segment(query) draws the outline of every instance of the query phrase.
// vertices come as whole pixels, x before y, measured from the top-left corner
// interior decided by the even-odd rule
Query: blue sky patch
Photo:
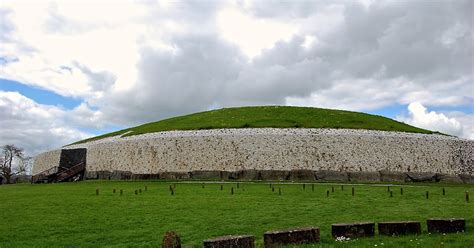
[[[67,109],[72,109],[78,106],[82,101],[81,99],[61,96],[53,92],[38,88],[22,84],[18,82],[4,79],[0,78],[0,91],[7,91],[18,92],[26,97],[31,99],[40,104],[47,105],[53,105]]]

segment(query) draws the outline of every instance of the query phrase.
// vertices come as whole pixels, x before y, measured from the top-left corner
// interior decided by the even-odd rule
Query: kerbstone
[[[256,170],[238,170],[240,171],[235,171],[230,173],[229,175],[229,179],[238,180],[259,180],[260,176],[260,171]]]
[[[159,174],[160,179],[190,179],[190,177],[189,173],[185,172],[163,172]]]
[[[290,173],[289,171],[275,170],[263,170],[258,174],[260,175],[259,180],[288,180],[289,178]]]
[[[432,233],[436,232],[441,233],[449,233],[464,232],[465,230],[465,219],[461,218],[453,218],[449,219],[428,219],[427,222],[428,232]]]
[[[391,236],[400,235],[417,234],[417,235],[421,234],[421,223],[417,221],[395,221],[391,222],[382,222],[378,223],[378,228],[379,234]]]
[[[343,172],[326,170],[321,170],[323,171],[317,171],[315,172],[315,176],[317,180],[328,181],[346,182],[349,181],[349,177],[347,172]]]
[[[435,182],[436,180],[436,173],[424,172],[406,172],[407,177],[406,181],[417,182]]]
[[[403,182],[407,181],[407,175],[403,172],[392,171],[382,170],[383,171],[379,171],[380,175],[380,180],[383,182]]]
[[[370,237],[374,236],[375,230],[375,223],[373,222],[364,222],[360,223],[345,223],[333,224],[332,227],[332,234],[333,238],[344,237],[350,238],[363,237]]]
[[[283,230],[265,232],[264,237],[264,244],[265,248],[269,248],[278,247],[285,245],[307,244],[312,243],[316,243],[320,241],[320,229],[317,227],[305,227],[307,228],[302,228]]]
[[[464,183],[470,184],[474,184],[474,175],[464,174],[460,174],[459,176]]]
[[[204,171],[193,171],[190,173],[190,177],[193,179],[204,179],[219,180],[221,179],[221,175],[220,171],[206,171],[202,170]]]
[[[381,181],[381,177],[379,172],[350,172],[348,173],[349,177],[349,181],[354,182],[379,182]]]
[[[436,174],[436,176],[435,177],[437,182],[448,183],[463,183],[463,181],[460,176],[456,175],[437,174]]]
[[[207,248],[253,248],[255,247],[254,240],[255,242],[255,237],[250,235],[242,235],[238,236],[223,236],[210,239],[204,241],[204,247]]]
[[[314,172],[311,170],[297,169],[299,170],[291,170],[289,174],[289,180],[298,181],[312,181],[316,180],[316,178]]]

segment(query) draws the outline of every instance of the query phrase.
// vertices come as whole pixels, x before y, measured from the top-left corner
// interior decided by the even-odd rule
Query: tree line
[[[0,167],[0,184],[5,183],[10,184],[15,176],[24,175],[28,172],[31,167],[32,161],[32,157],[24,155],[24,149],[11,144],[7,145],[1,146]]]

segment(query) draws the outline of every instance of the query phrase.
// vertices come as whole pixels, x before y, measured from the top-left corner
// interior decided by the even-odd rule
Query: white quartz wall
[[[185,172],[199,170],[236,171],[246,169],[269,170],[285,170],[300,169],[346,171],[377,171],[384,170],[404,172],[433,172],[447,174],[473,174],[474,160],[473,146],[474,142],[447,136],[359,130],[305,129],[280,129],[267,128],[263,129],[235,129],[165,132],[126,137],[115,137],[88,143],[66,147],[65,149],[80,148],[87,148],[87,171],[128,171],[138,174],[148,174],[164,172]],[[38,156],[35,162],[35,171],[41,171],[45,164],[59,163],[59,156],[55,150]]]
[[[59,165],[60,157],[61,150],[59,148],[58,150],[54,150],[50,151],[40,154],[34,158],[34,164],[32,173],[35,175],[51,168]]]

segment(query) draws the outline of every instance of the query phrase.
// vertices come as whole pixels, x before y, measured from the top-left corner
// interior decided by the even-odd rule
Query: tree
[[[27,172],[31,163],[31,157],[25,156],[22,148],[17,147],[14,145],[6,145],[1,148],[2,152],[2,156],[0,158],[0,176],[3,176],[5,179],[7,184],[10,183],[13,176],[19,175]]]

